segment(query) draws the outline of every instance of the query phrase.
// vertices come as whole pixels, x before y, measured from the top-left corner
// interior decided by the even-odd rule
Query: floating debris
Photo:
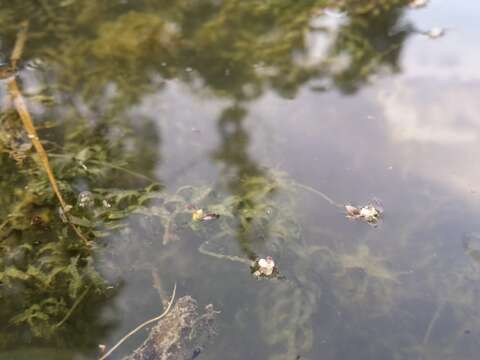
[[[207,212],[202,209],[198,209],[194,211],[192,215],[192,220],[195,221],[208,221],[217,219],[221,216],[220,215],[215,213],[211,213]]]
[[[27,157],[27,153],[31,150],[32,146],[33,146],[31,142],[27,143],[24,143],[15,148],[13,148],[10,152],[10,157],[16,161],[19,166],[22,166],[24,161]]]
[[[347,204],[345,206],[346,214],[347,218],[356,219],[360,219],[365,221],[370,224],[375,225],[378,223],[383,214],[383,208],[377,200],[375,200],[362,207],[359,207]]]
[[[265,258],[260,258],[258,259],[252,264],[251,269],[252,273],[257,277],[273,277],[277,275],[278,273],[278,268],[277,268],[273,259],[270,255]]]
[[[409,7],[413,9],[417,9],[425,7],[428,4],[429,0],[412,0],[408,5]]]
[[[213,340],[217,335],[216,325],[219,311],[215,310],[212,304],[206,305],[202,313],[198,308],[198,302],[190,296],[184,296],[177,301],[172,310],[156,323],[151,329],[147,338],[140,347],[135,350],[129,355],[123,358],[125,360],[148,360],[155,359],[162,360],[166,359],[187,360],[196,359]]]

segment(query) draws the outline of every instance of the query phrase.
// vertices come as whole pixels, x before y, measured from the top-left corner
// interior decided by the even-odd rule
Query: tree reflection
[[[245,128],[244,120],[247,114],[246,110],[238,104],[224,110],[217,124],[218,131],[221,136],[221,143],[218,148],[212,155],[214,161],[221,164],[223,172],[222,176],[225,180],[229,192],[242,198],[252,189],[246,188],[246,184],[243,180],[247,177],[260,176],[266,176],[258,164],[248,155],[249,139],[249,135]],[[256,254],[252,251],[251,246],[252,242],[257,236],[240,225],[238,227],[237,238],[241,247],[248,257],[252,259],[256,259]],[[252,198],[251,201],[240,203],[236,211],[250,211],[254,214],[258,206],[264,205],[255,203]]]
[[[306,83],[321,78],[330,79],[339,89],[348,93],[359,87],[372,75],[385,68],[398,70],[398,55],[405,39],[404,33],[390,36],[399,25],[405,1],[351,1],[340,3],[339,9],[346,11],[346,17],[338,29],[323,26],[312,28],[312,23],[328,18],[323,11],[329,4],[325,1],[304,1],[293,4],[286,0],[270,2],[210,1],[193,3],[186,1],[137,2],[135,6],[106,1],[93,4],[87,1],[78,0],[62,5],[61,1],[40,7],[34,2],[23,2],[10,6],[2,12],[6,20],[6,43],[11,43],[15,35],[15,24],[26,15],[32,19],[34,39],[26,55],[30,60],[42,58],[52,69],[51,82],[60,82],[62,91],[77,95],[91,107],[94,103],[105,106],[113,87],[115,105],[126,107],[140,100],[145,94],[158,91],[163,85],[162,79],[179,78],[195,87],[199,84],[218,96],[239,100],[250,100],[258,98],[267,90],[273,90],[284,96],[292,96]],[[322,56],[312,62],[310,58],[308,38],[314,32],[318,37],[319,32],[330,38],[332,44]],[[339,74],[333,63],[340,57],[349,59]]]

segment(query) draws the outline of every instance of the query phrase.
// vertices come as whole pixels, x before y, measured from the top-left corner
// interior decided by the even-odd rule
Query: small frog
[[[373,200],[366,205],[361,207],[359,206],[348,205],[350,204],[345,205],[345,209],[347,218],[356,219],[360,219],[372,225],[377,225],[379,221],[383,214],[383,208],[378,200]]]
[[[265,258],[260,258],[255,260],[251,266],[251,273],[258,278],[264,277],[265,278],[272,278],[278,276],[279,272],[277,267],[272,257],[268,256]]]

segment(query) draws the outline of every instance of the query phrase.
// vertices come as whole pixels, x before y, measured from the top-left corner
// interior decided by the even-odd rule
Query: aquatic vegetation
[[[463,235],[462,244],[466,254],[470,256],[474,262],[480,265],[480,234],[476,233],[468,233]]]
[[[71,228],[60,220],[57,210],[58,206],[48,182],[44,177],[43,173],[29,157],[23,161],[19,172],[13,171],[14,183],[18,185],[11,188],[11,192],[6,198],[9,203],[5,205],[1,232],[2,240],[0,248],[0,282],[2,286],[0,292],[4,306],[10,313],[10,321],[21,328],[28,327],[35,336],[50,338],[61,328],[72,308],[76,307],[76,300],[91,287],[93,293],[105,290],[105,282],[95,269],[93,255],[84,244],[72,240]],[[13,160],[2,154],[2,163],[14,169],[17,165]],[[70,197],[75,191],[65,183],[61,182],[62,191]],[[5,327],[1,329],[2,333],[8,328],[8,322],[4,322]],[[77,223],[82,221],[80,217],[73,216]],[[7,177],[2,181],[13,181]]]
[[[396,281],[394,274],[385,267],[384,263],[384,259],[379,258],[372,255],[366,245],[360,245],[355,253],[350,255],[345,254],[340,256],[339,260],[343,269],[346,270],[358,268],[363,270],[369,276],[376,278],[387,280]]]
[[[0,262],[0,281],[2,285],[1,296],[5,309],[17,311],[10,319],[10,323],[16,325],[20,328],[29,328],[34,336],[46,338],[51,338],[57,331],[62,330],[62,326],[78,305],[77,300],[83,298],[90,289],[94,292],[102,292],[106,286],[105,282],[95,269],[93,258],[87,254],[80,254],[75,257],[70,257],[73,249],[68,240],[62,240],[56,239],[45,244],[40,243],[19,245],[15,239],[4,240],[0,249],[2,258]],[[9,323],[5,323],[1,330],[6,331]]]
[[[242,194],[217,198],[220,202],[207,207],[221,215],[212,228],[199,227],[194,223],[196,229],[204,240],[199,249],[200,253],[216,258],[244,264],[249,267],[252,263],[259,265],[259,272],[261,268],[257,251],[267,251],[275,257],[288,258],[293,256],[300,260],[294,252],[303,252],[299,225],[296,220],[293,195],[295,190],[284,173],[265,169],[265,176],[247,176],[241,179]],[[272,280],[265,284],[256,298],[260,319],[260,329],[265,340],[272,350],[271,359],[288,359],[295,355],[308,353],[312,348],[313,332],[310,317],[315,307],[316,299],[312,294],[311,283],[306,282],[300,287],[291,280],[286,280]],[[274,267],[267,266],[268,278],[275,273],[276,262],[270,259],[269,266],[273,263]]]
[[[240,187],[237,194],[224,197],[219,203],[210,205],[208,208],[221,216],[216,222],[219,229],[213,234],[205,233],[204,238],[215,239],[215,243],[220,243],[223,237],[225,242],[238,240],[245,257],[251,261],[257,259],[255,247],[265,244],[272,246],[279,241],[291,241],[297,237],[299,230],[295,223],[294,210],[292,206],[294,188],[289,185],[284,173],[265,170],[265,175],[246,176],[240,179]]]
[[[208,239],[199,248],[200,253],[217,258],[247,265],[258,258],[256,249],[260,248],[274,257],[292,264],[291,267],[282,268],[282,275],[279,280],[273,280],[266,283],[257,295],[257,306],[260,318],[260,326],[264,339],[271,347],[271,359],[288,359],[299,354],[307,355],[311,350],[313,342],[313,330],[311,318],[316,311],[317,305],[322,302],[322,293],[326,291],[333,295],[339,309],[368,309],[371,316],[383,316],[394,307],[393,299],[398,282],[397,274],[389,269],[384,259],[372,255],[367,246],[359,246],[356,252],[350,253],[326,247],[308,246],[303,239],[295,201],[295,189],[299,188],[292,179],[281,173],[269,170],[269,176],[246,178],[242,183],[250,184],[245,189],[245,200],[252,199],[253,208],[245,212],[235,212],[238,204],[228,197],[224,200],[224,204],[236,204],[233,208],[217,205],[209,208],[218,209],[227,216],[220,218],[216,224],[224,224],[222,232],[205,232],[204,238]],[[254,220],[265,219],[254,224],[256,238],[269,238],[268,242],[256,245],[255,236],[247,237],[251,241],[240,246],[234,241],[238,231],[234,231],[225,221],[243,215],[250,219],[237,219],[242,232],[248,231]],[[323,277],[326,288],[319,288],[317,276]],[[238,194],[234,199],[243,199]],[[257,207],[263,210],[257,213]],[[246,239],[238,236],[237,240]]]
[[[85,191],[81,192],[76,209],[64,200],[75,201],[75,186],[67,181],[69,175],[65,168],[52,166],[44,147],[40,139],[15,78],[8,80],[9,93],[16,112],[8,110],[4,112],[1,121],[1,126],[8,131],[1,137],[3,162],[7,162],[6,153],[14,160],[19,170],[15,175],[15,182],[23,191],[14,188],[10,198],[11,202],[5,207],[8,211],[1,226],[2,236],[0,267],[1,296],[5,304],[5,308],[15,313],[0,331],[6,331],[9,323],[17,326],[17,330],[25,331],[38,338],[51,339],[70,318],[90,290],[100,295],[106,288],[106,282],[96,270],[89,241],[86,236],[95,237],[95,228],[98,224],[91,221],[97,214],[89,215],[84,210],[93,205],[93,200],[86,201]],[[24,47],[28,23],[23,23],[11,57],[12,67],[16,66]],[[32,160],[25,164],[31,146],[27,147],[17,141],[25,136],[21,129],[11,124],[22,120],[24,131],[33,144],[37,154],[31,156]],[[80,232],[79,227],[88,229],[86,233]],[[77,235],[77,241],[72,241],[72,234]],[[10,341],[10,337],[5,337],[6,342]],[[83,169],[89,170],[83,163]],[[30,242],[30,237],[36,240]]]
[[[275,360],[292,359],[300,355],[305,356],[311,351],[314,340],[314,336],[312,324],[312,316],[317,304],[315,296],[304,289],[300,288],[289,282],[283,281],[277,281],[265,285],[265,287],[260,290],[258,308],[260,326],[264,337],[271,350],[268,360]]]

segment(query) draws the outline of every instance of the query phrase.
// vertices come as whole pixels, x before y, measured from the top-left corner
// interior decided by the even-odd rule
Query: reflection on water
[[[1,6],[0,67],[2,110],[0,138],[2,176],[0,266],[0,359],[95,357],[100,343],[109,346],[138,324],[160,312],[175,281],[181,294],[190,294],[202,304],[212,303],[221,310],[219,336],[198,357],[221,359],[267,358],[272,359],[477,359],[480,348],[476,339],[480,330],[477,227],[480,172],[477,166],[479,125],[474,94],[478,86],[475,39],[478,32],[470,14],[479,7],[465,0],[452,4],[433,0],[424,8],[414,10],[401,0],[332,2],[324,1],[136,1],[18,1]],[[30,20],[29,36],[17,77],[68,203],[73,204],[72,218],[94,242],[93,249],[81,245],[59,218],[56,203],[14,109],[10,107],[6,82],[12,71],[9,61],[20,21]],[[377,196],[385,205],[385,217],[378,228],[347,220],[341,210],[301,187],[302,183],[320,190],[340,204],[362,204]],[[272,255],[282,274],[279,279],[258,281],[250,275],[247,260]],[[191,222],[192,205],[221,214],[219,220],[209,223]],[[145,334],[138,334],[112,356],[120,358],[143,342]],[[418,33],[439,26],[450,29],[443,38],[431,39]],[[75,207],[79,192],[92,191],[92,206]],[[208,253],[200,253],[197,248],[208,245]]]

